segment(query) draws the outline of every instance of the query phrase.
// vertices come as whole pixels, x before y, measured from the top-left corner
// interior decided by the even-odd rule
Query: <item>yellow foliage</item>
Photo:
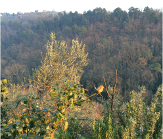
[[[39,67],[39,68],[35,70],[34,77],[34,81],[36,86],[39,90],[47,93],[48,92],[49,93],[51,86],[51,84],[57,83],[61,85],[63,84],[63,79],[65,79],[71,81],[71,83],[76,83],[77,85],[80,81],[81,76],[83,72],[83,66],[86,66],[88,63],[88,58],[87,60],[88,53],[85,53],[85,46],[78,42],[78,39],[74,40],[72,40],[72,47],[68,47],[65,41],[58,42],[55,38],[56,38],[54,33],[51,33],[50,38],[51,36],[51,40],[45,45],[46,47],[47,52],[45,57],[41,63],[43,64]]]
[[[66,120],[64,127],[64,131],[66,131],[68,127],[68,122]]]

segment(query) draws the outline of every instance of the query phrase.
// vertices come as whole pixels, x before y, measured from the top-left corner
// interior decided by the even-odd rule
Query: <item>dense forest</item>
[[[3,13],[1,19],[2,37],[1,50],[2,54],[1,61],[2,74],[0,86],[1,86],[1,139],[30,138],[43,139],[41,138],[62,139],[124,139],[128,138],[135,139],[139,138],[146,139],[162,139],[162,88],[161,82],[162,68],[162,46],[161,42],[162,22],[162,12],[148,7],[141,11],[137,8],[131,7],[128,12],[124,11],[118,7],[113,12],[109,12],[105,9],[97,8],[92,11],[87,11],[82,14],[69,12],[70,13],[62,12],[58,13],[54,11],[48,12],[21,13],[13,14]]]
[[[90,10],[82,14],[69,12],[70,13],[62,12],[53,14],[52,12],[43,13],[13,14],[4,14],[1,18],[1,30],[2,34],[1,39],[1,67],[2,79],[7,78],[11,83],[20,84],[24,82],[28,83],[28,79],[33,75],[33,69],[41,65],[42,56],[45,57],[46,50],[45,45],[50,38],[50,33],[55,31],[56,39],[59,41],[65,40],[68,45],[72,44],[71,40],[78,38],[79,42],[82,41],[85,46],[85,51],[89,53],[88,56],[89,61],[87,66],[84,67],[84,72],[80,80],[81,84],[89,90],[88,94],[93,94],[94,90],[94,85],[97,86],[103,84],[103,78],[104,76],[108,85],[113,86],[114,84],[114,77],[116,69],[117,71],[117,88],[120,89],[120,94],[124,96],[124,101],[129,100],[129,92],[133,90],[137,90],[139,85],[143,85],[147,88],[146,101],[148,104],[152,96],[156,91],[161,82],[162,74],[162,46],[161,42],[162,30],[162,12],[148,7],[145,7],[143,11],[137,8],[131,7],[128,12],[124,11],[118,7],[113,12],[109,12],[105,9],[97,8],[92,11]]]

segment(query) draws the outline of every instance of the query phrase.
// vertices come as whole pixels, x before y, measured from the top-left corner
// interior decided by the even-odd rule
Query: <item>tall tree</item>
[[[60,84],[64,83],[63,82],[63,79],[66,79],[72,82],[73,83],[79,84],[80,83],[80,79],[83,72],[83,67],[87,65],[88,63],[88,58],[87,60],[88,53],[85,53],[85,46],[78,42],[78,39],[74,40],[72,40],[72,47],[68,47],[64,40],[60,42],[56,41],[56,38],[54,33],[51,33],[50,37],[51,40],[46,44],[46,48],[47,52],[45,57],[43,61],[42,60],[42,65],[37,69],[35,70],[34,75],[34,81],[36,85],[37,89],[44,92],[49,90],[47,89],[51,87],[51,84],[53,84],[56,82]]]

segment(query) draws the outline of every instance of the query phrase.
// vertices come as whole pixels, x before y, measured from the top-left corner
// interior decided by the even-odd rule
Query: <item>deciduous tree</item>
[[[56,41],[55,33],[51,33],[50,38],[51,36],[51,40],[45,45],[46,47],[47,52],[45,57],[41,63],[43,64],[39,67],[39,68],[35,70],[34,75],[34,81],[36,85],[36,86],[39,90],[44,92],[48,90],[48,89],[51,85],[52,84],[56,82],[60,84],[64,83],[63,82],[63,79],[66,79],[72,82],[73,83],[79,83],[80,81],[81,76],[83,72],[83,67],[87,65],[88,63],[88,58],[87,60],[88,53],[85,53],[85,45],[82,45],[84,44],[78,42],[78,39],[74,40],[72,40],[72,47],[68,47],[64,40],[60,42]]]

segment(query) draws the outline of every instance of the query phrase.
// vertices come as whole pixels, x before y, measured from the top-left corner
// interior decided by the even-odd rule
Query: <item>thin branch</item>
[[[117,95],[116,93],[115,97],[119,94],[120,90],[119,88]]]
[[[110,89],[109,87],[110,96],[111,95],[113,94]]]
[[[99,93],[101,96],[103,101],[103,95],[102,97],[101,93]]]
[[[88,97],[89,98],[93,96],[98,94],[98,92],[96,92],[96,93]]]
[[[105,77],[103,77],[106,90],[107,93],[110,99],[111,99],[111,97],[108,91],[107,86],[105,81]]]
[[[70,67],[76,60],[75,58],[75,60],[68,64],[67,67]]]
[[[115,94],[115,90],[117,82],[117,71],[116,69],[115,79],[115,83],[113,89],[113,96]]]

